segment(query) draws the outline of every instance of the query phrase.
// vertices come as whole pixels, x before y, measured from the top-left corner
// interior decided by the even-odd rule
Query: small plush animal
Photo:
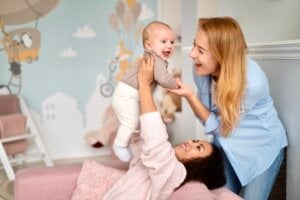
[[[99,148],[104,146],[108,146],[110,142],[112,142],[117,132],[120,123],[111,105],[109,105],[106,109],[103,115],[103,117],[102,124],[100,128],[101,129],[88,131],[85,136],[85,140],[92,146],[96,148]]]

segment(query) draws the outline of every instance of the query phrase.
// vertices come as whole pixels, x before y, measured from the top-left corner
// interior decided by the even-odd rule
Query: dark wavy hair
[[[218,188],[225,185],[226,181],[224,169],[223,157],[220,149],[213,144],[212,145],[212,153],[209,155],[203,158],[192,159],[188,160],[182,162],[186,169],[187,173],[186,177],[184,181],[180,186],[180,187],[186,183],[192,181],[200,182],[206,185],[208,189],[213,189]]]

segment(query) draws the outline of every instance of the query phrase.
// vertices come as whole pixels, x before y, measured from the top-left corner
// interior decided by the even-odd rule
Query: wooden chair
[[[15,174],[12,166],[16,164],[22,164],[26,161],[40,158],[45,162],[46,166],[53,166],[53,162],[50,158],[37,129],[34,123],[30,113],[24,101],[20,96],[12,95],[0,95],[0,159],[3,167],[7,175],[9,180],[15,180]],[[30,144],[35,146],[38,151],[31,153],[26,152]],[[32,142],[28,141],[32,139]]]

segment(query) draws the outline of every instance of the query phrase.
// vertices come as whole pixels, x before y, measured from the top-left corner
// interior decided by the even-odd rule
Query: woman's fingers
[[[177,89],[168,89],[168,91],[172,92],[178,95],[186,97],[187,96],[193,93],[192,89],[187,85],[183,83],[180,79],[176,79],[177,87]]]
[[[138,77],[140,83],[146,83],[144,82],[151,83],[153,80],[153,66],[154,60],[152,56],[146,56],[141,59],[141,60],[139,68]]]

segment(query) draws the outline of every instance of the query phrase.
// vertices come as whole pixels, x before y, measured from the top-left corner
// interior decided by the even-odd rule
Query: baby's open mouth
[[[166,57],[170,57],[169,56],[171,53],[171,51],[163,51],[163,55]]]

